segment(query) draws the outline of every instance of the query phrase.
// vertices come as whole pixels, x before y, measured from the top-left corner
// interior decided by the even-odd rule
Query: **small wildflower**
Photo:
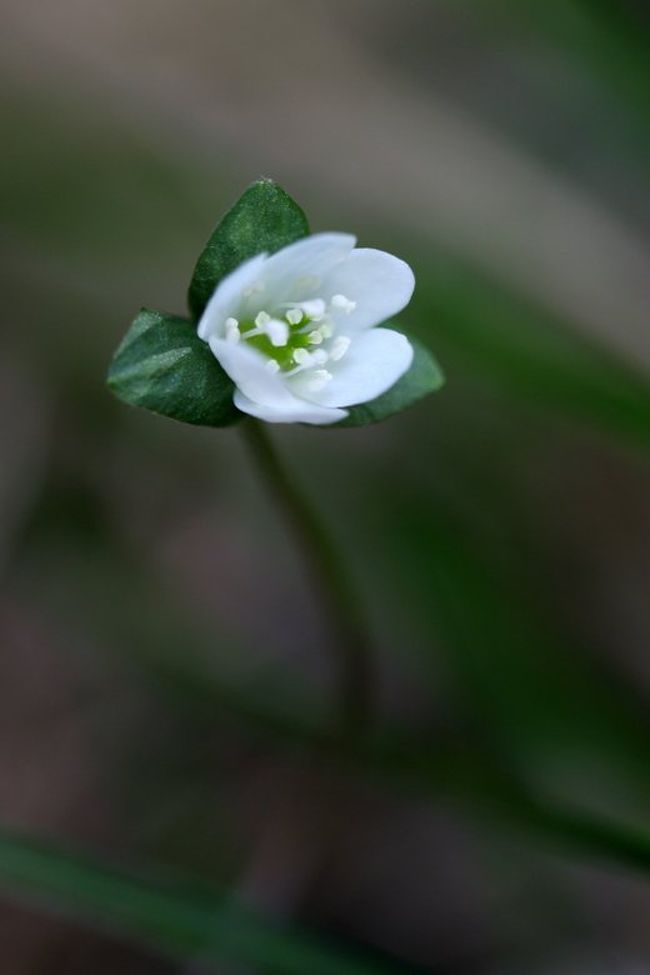
[[[322,425],[334,423],[346,417],[348,407],[373,400],[392,386],[410,367],[414,350],[406,337],[392,329],[376,327],[408,305],[414,288],[414,276],[408,264],[380,250],[355,248],[356,238],[347,234],[328,233],[309,236],[269,256],[263,253],[245,262],[218,284],[198,324],[198,336],[208,343],[218,361],[235,385],[234,402],[239,410],[269,422],[298,422]]]

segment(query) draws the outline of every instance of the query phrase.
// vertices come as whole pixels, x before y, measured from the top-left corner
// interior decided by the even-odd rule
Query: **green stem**
[[[373,677],[372,652],[365,625],[346,566],[314,508],[298,487],[293,476],[288,473],[277,453],[263,423],[253,420],[246,420],[241,427],[259,471],[292,528],[309,566],[318,592],[325,604],[325,611],[331,630],[338,674],[341,731],[344,737],[355,736],[368,723],[371,709]]]

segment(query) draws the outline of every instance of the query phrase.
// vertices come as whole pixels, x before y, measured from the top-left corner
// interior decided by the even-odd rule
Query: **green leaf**
[[[194,271],[188,294],[188,303],[194,319],[198,320],[219,281],[246,260],[262,252],[273,253],[310,233],[308,223],[302,210],[289,195],[271,180],[263,179],[252,184],[226,214],[215,229],[199,258]]]
[[[445,379],[441,369],[429,350],[422,343],[408,335],[414,350],[414,357],[410,368],[393,387],[372,401],[350,408],[348,417],[336,424],[336,427],[365,425],[383,420],[409,407],[427,395],[440,389],[444,384]]]
[[[206,963],[246,965],[269,975],[377,975],[389,971],[382,965],[367,963],[311,936],[266,921],[227,897],[138,879],[4,831],[0,836],[0,884],[11,894],[50,905],[57,914],[86,920],[104,931],[120,934],[153,947],[170,957],[183,960],[199,959]]]
[[[234,385],[217,362],[208,345],[197,336],[195,326],[186,319],[142,308],[115,354],[107,376],[108,385],[117,396],[128,404],[145,408],[165,416],[197,425],[220,426],[231,424],[242,416],[232,402]]]

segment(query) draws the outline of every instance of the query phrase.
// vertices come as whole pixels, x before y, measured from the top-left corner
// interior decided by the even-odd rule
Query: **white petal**
[[[316,425],[325,425],[334,423],[348,415],[346,410],[320,407],[294,397],[294,403],[290,408],[266,406],[252,401],[237,388],[234,395],[234,402],[236,407],[243,412],[271,423],[287,423],[298,422]]]
[[[296,398],[287,387],[285,379],[280,372],[271,372],[267,365],[270,360],[245,342],[234,343],[212,336],[209,340],[211,350],[223,368],[240,390],[254,402],[263,405],[290,408]]]
[[[356,303],[354,310],[347,312],[333,308],[333,317],[346,332],[370,327],[386,321],[406,306],[412,297],[415,284],[414,274],[408,264],[388,253],[373,249],[358,248],[352,251],[346,259],[335,266],[328,274],[321,294],[328,301],[336,295],[344,295],[348,300]]]
[[[329,362],[328,367],[332,373],[332,378],[320,391],[310,391],[308,385],[309,374],[300,374],[289,380],[289,385],[296,394],[322,406],[331,407],[344,407],[370,401],[389,389],[410,367],[413,356],[413,348],[404,335],[390,329],[374,328],[355,335],[346,355],[338,362]]]
[[[296,396],[290,390],[282,373],[269,371],[267,358],[244,343],[232,344],[220,339],[212,338],[209,345],[216,357],[237,387],[234,398],[235,404],[242,411],[270,422],[300,422],[316,424],[333,423],[347,415],[347,411],[321,407]]]
[[[262,279],[266,286],[268,304],[272,307],[273,301],[284,302],[300,301],[312,297],[322,297],[321,293],[322,283],[332,270],[349,256],[355,246],[356,238],[351,235],[339,233],[321,233],[306,237],[282,249],[269,257],[264,267]]]
[[[240,311],[245,301],[245,292],[259,280],[262,269],[267,262],[267,255],[262,253],[244,262],[218,284],[204,311],[197,328],[199,337],[206,341],[212,336],[223,337],[225,322],[228,317],[240,319]]]

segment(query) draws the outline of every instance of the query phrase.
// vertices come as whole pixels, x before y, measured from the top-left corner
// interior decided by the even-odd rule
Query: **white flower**
[[[374,327],[407,306],[414,288],[414,276],[408,264],[380,250],[355,248],[356,239],[348,234],[321,233],[300,240],[269,256],[263,253],[245,262],[219,283],[198,324],[198,336],[209,343],[212,352],[236,386],[234,401],[239,410],[269,422],[286,423],[332,424],[348,415],[345,407],[371,401],[391,387],[410,367],[414,351],[406,338],[395,330]]]

